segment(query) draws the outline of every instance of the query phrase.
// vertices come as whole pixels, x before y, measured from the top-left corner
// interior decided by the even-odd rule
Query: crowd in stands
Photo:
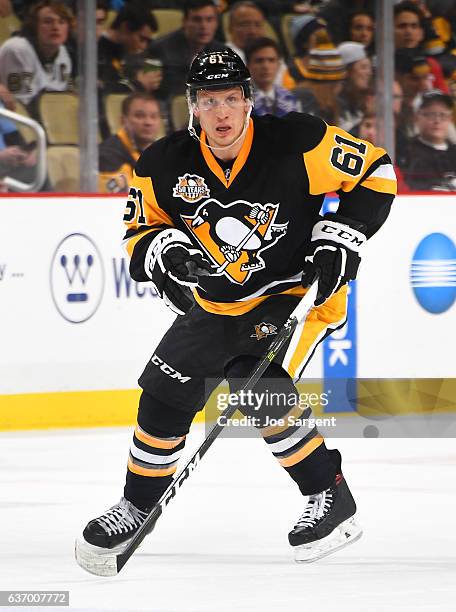
[[[375,79],[376,75],[375,0],[165,0],[97,0],[96,18],[98,77],[100,191],[125,192],[135,162],[143,149],[168,132],[186,127],[185,77],[192,58],[201,50],[232,48],[244,59],[251,73],[254,90],[254,115],[272,114],[280,117],[292,111],[311,113],[350,132],[353,136],[377,142]],[[402,190],[456,191],[456,2],[452,0],[394,0],[394,37],[395,78],[392,84],[395,140],[395,162]],[[77,138],[49,130],[51,119],[58,120],[59,112],[45,112],[53,93],[67,92],[60,97],[63,119],[68,125],[71,113],[64,105],[78,93],[77,0],[0,0],[0,106],[37,119],[47,130],[49,148],[60,146],[77,148]],[[0,178],[7,176],[28,178],[35,162],[34,142],[9,120],[0,118]],[[45,189],[58,188],[50,173]]]

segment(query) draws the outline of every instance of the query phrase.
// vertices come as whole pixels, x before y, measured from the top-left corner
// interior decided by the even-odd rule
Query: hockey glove
[[[172,228],[162,231],[156,235],[148,249],[145,258],[145,270],[147,275],[153,283],[158,294],[169,308],[178,314],[183,315],[192,307],[193,301],[190,288],[198,285],[198,275],[208,275],[215,270],[199,249],[194,248],[189,238],[182,231]]]
[[[314,305],[318,306],[322,304],[342,286],[356,277],[360,261],[359,250],[366,240],[365,232],[366,228],[364,224],[333,213],[327,213],[322,220],[317,222],[313,229],[311,241],[311,251],[305,259],[302,278],[303,287],[309,287],[318,276],[318,294]]]

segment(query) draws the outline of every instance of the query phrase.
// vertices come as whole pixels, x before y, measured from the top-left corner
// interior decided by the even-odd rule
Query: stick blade
[[[79,539],[75,543],[75,558],[78,565],[86,571],[94,575],[106,577],[111,577],[118,574],[117,560],[118,556],[115,552],[93,546],[86,542]]]

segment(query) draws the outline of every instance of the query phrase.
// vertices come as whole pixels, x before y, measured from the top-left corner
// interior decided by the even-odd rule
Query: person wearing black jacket
[[[456,191],[456,145],[450,143],[447,138],[449,129],[452,119],[452,102],[451,97],[437,90],[433,90],[423,95],[421,103],[416,115],[417,136],[411,141],[408,153],[408,164],[404,170],[404,178],[410,189],[423,190]]]

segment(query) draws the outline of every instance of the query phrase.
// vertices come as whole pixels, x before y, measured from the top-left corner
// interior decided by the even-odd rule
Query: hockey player
[[[124,498],[101,516],[89,522],[76,546],[76,558],[83,567],[89,567],[91,555],[122,551],[170,483],[194,415],[201,408],[219,380],[226,378],[233,387],[250,373],[267,346],[271,334],[283,324],[318,272],[318,297],[304,324],[299,325],[285,350],[269,368],[255,390],[294,393],[293,380],[298,380],[319,342],[346,322],[347,282],[356,277],[363,245],[384,223],[395,195],[396,184],[391,162],[386,152],[310,115],[292,113],[280,119],[269,115],[251,119],[252,97],[249,74],[241,59],[232,50],[199,53],[192,63],[186,84],[190,116],[188,133],[181,130],[153,144],[138,159],[124,218],[127,225],[126,246],[131,258],[130,273],[136,281],[152,281],[159,295],[179,315],[158,345],[138,382],[143,390],[128,463]],[[361,530],[354,520],[356,505],[341,471],[341,456],[337,450],[328,450],[316,428],[289,425],[289,416],[309,418],[310,408],[284,408],[285,425],[259,428],[271,451],[306,497],[305,508],[288,537],[299,561],[313,561],[361,537]],[[340,202],[337,213],[318,216],[326,192],[338,191]],[[188,287],[192,287],[195,303],[188,297]],[[192,127],[195,117],[201,126]]]

